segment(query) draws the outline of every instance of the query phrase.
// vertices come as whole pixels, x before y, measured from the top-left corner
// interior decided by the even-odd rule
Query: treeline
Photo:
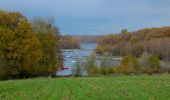
[[[97,36],[83,35],[79,36],[81,35],[73,35],[73,37],[74,37],[81,43],[97,43],[98,38],[103,37],[101,36]]]
[[[80,49],[81,48],[80,45],[82,43],[97,43],[98,38],[102,36],[87,36],[73,35],[64,35],[62,36],[61,37],[60,41],[59,45],[60,43],[60,48],[63,49]]]
[[[106,53],[108,53],[115,56],[124,56],[131,55],[135,57],[139,57],[144,53],[146,52],[150,54],[158,56],[161,60],[165,60],[170,61],[170,27],[164,27],[162,28],[158,28],[144,29],[134,32],[129,32],[125,29],[120,32],[122,33],[117,34],[113,34],[101,37],[98,41],[98,45],[99,44],[95,50],[97,54],[101,54],[102,55]]]
[[[17,12],[11,12],[1,11],[0,9],[0,79],[23,78],[42,76],[47,76],[57,70],[61,67],[63,66],[63,62],[61,52],[59,46],[59,41],[60,37],[58,28],[54,25],[54,21],[51,17],[47,20],[46,20],[42,18],[35,18],[30,21],[32,22],[29,22],[27,18],[21,14]]]
[[[80,43],[77,38],[76,38],[72,36],[66,35],[67,36],[62,36],[59,42],[60,48],[63,49],[80,49]]]

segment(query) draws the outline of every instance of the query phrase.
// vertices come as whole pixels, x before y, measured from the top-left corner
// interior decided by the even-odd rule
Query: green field
[[[154,76],[108,76],[96,77],[64,78],[40,78],[23,80],[19,80],[1,81],[0,84],[0,100],[170,100],[170,76],[168,75],[156,75]]]

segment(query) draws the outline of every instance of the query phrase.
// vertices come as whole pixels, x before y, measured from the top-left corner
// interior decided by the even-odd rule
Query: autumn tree
[[[53,72],[58,70],[59,68],[63,66],[63,61],[60,48],[59,47],[59,41],[60,37],[58,28],[54,26],[54,20],[50,19],[46,20],[39,18],[33,20],[31,24],[26,17],[21,14],[17,12],[10,12],[0,11],[0,79],[17,78],[23,78],[41,76],[47,76]]]
[[[59,45],[59,43],[60,37],[58,28],[53,24],[54,20],[50,18],[49,18],[46,20],[40,17],[35,17],[35,18],[31,20],[33,28],[33,30],[35,33],[37,37],[40,42],[42,51],[43,53],[41,61],[37,66],[42,66],[37,70],[41,70],[40,73],[40,74],[44,75],[48,75],[53,72],[58,70],[58,69],[63,67],[63,61],[61,51]],[[42,70],[41,67],[44,67]]]
[[[31,70],[31,66],[33,66],[35,62],[37,63],[41,60],[42,56],[42,53],[40,47],[40,43],[36,36],[33,32],[31,24],[28,21],[23,15],[17,12],[10,12],[0,11],[0,58],[3,59],[4,59],[3,66],[5,70],[6,74],[8,74],[7,78],[12,77],[28,77],[29,73]]]

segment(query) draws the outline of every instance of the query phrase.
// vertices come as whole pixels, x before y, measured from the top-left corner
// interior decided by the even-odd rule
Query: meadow
[[[135,76],[137,75],[133,76],[112,76],[90,77],[82,77],[74,78],[76,77],[64,78],[36,78],[34,79],[16,80],[0,81],[0,100],[170,100],[170,76],[168,75],[150,75],[152,76],[144,75]]]

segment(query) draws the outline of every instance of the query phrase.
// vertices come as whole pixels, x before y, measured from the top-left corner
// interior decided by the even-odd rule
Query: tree
[[[128,33],[128,30],[127,29],[123,29],[122,31],[121,29],[121,33]]]
[[[31,20],[32,23],[34,32],[35,32],[38,39],[40,41],[41,47],[43,53],[41,61],[37,66],[44,67],[43,69],[40,68],[36,70],[41,70],[39,74],[45,75],[49,75],[49,74],[54,72],[63,67],[63,60],[61,52],[59,45],[59,43],[60,37],[58,28],[55,26],[53,22],[50,21],[52,20],[46,20],[40,17],[37,17]],[[34,73],[35,74],[38,72]]]
[[[158,38],[156,39],[152,39],[146,42],[146,51],[151,54],[154,55],[158,55],[158,57],[164,60],[170,60],[170,42],[169,44],[170,38],[166,38],[160,39],[162,38]]]
[[[7,76],[10,77],[28,77],[28,75],[31,69],[31,67],[36,61],[37,63],[41,60],[42,56],[42,53],[40,48],[40,44],[35,34],[33,34],[32,28],[30,23],[28,21],[24,16],[17,12],[10,12],[0,11],[0,58],[3,58],[6,71],[6,73],[10,74]]]
[[[39,18],[32,21],[33,22],[32,24],[28,22],[27,18],[25,17],[21,14],[17,12],[10,12],[0,11],[0,79],[17,78],[23,78],[41,76],[47,76],[53,72],[58,70],[61,67],[63,67],[63,61],[60,48],[59,47],[59,41],[60,37],[58,28],[53,24],[51,19],[47,21],[43,19],[39,19]]]

